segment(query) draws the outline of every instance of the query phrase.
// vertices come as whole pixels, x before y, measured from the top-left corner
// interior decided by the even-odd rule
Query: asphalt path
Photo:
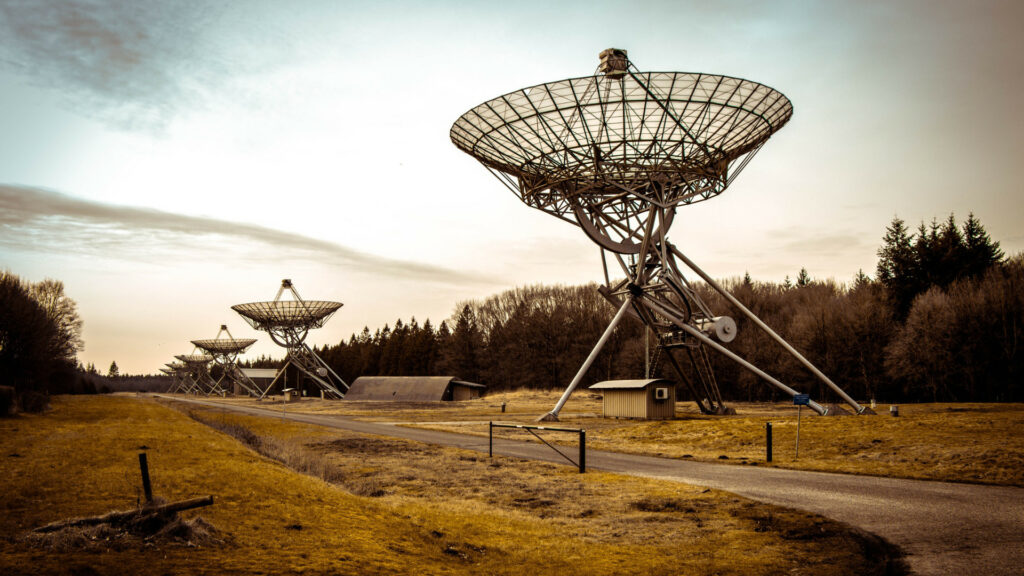
[[[696,462],[594,450],[586,450],[586,468],[663,479],[728,491],[751,499],[815,513],[864,529],[900,546],[913,573],[923,575],[1024,575],[1024,489],[1020,488],[890,478]],[[374,435],[387,436],[484,452],[488,451],[488,438],[351,419],[344,416],[295,413],[232,405],[220,402],[163,397],[261,416],[269,416]],[[494,439],[494,454],[535,460],[568,463],[550,448],[535,442]],[[575,459],[575,447],[559,448]]]

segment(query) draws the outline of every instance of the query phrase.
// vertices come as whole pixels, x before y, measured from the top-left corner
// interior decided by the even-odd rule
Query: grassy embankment
[[[588,391],[578,391],[562,410],[562,425],[586,428],[588,448],[737,464],[765,465],[765,423],[773,423],[773,467],[948,481],[1024,486],[1024,404],[911,404],[899,406],[900,417],[888,416],[888,405],[880,405],[876,416],[820,417],[805,409],[801,417],[799,459],[794,458],[798,409],[790,404],[732,404],[739,414],[727,417],[700,415],[692,403],[678,403],[676,421],[636,421],[599,418],[602,402]],[[527,423],[550,409],[558,398],[559,391],[521,391],[496,394],[471,402],[429,404],[322,402],[316,399],[289,405],[286,410],[345,414],[362,419],[401,422],[420,427],[486,436],[488,420]],[[226,401],[281,410],[281,404],[238,399]],[[522,434],[498,430],[494,433],[524,439]],[[506,413],[498,407],[505,401]]]
[[[0,420],[0,454],[4,461],[0,490],[4,495],[0,525],[0,573],[413,573],[417,574],[472,573],[502,574],[607,573],[832,574],[869,574],[865,539],[830,521],[800,513],[756,504],[724,493],[679,484],[601,474],[577,475],[571,468],[497,458],[493,463],[473,453],[365,436],[276,420],[205,411],[196,416],[233,432],[264,452],[310,474],[301,474],[176,411],[149,401],[112,397],[57,397],[52,413]],[[156,494],[171,500],[213,493],[216,505],[186,515],[202,514],[228,542],[224,545],[193,548],[182,545],[95,546],[87,550],[44,550],[31,547],[20,539],[27,529],[61,518],[92,515],[136,505],[139,489],[136,454],[148,451]]]

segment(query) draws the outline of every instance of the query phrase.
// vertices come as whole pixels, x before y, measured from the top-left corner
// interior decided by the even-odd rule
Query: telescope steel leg
[[[303,346],[315,361],[319,365],[329,372],[339,383],[345,387],[346,394],[350,387],[326,362],[312,351],[307,344],[303,343]],[[341,399],[345,396],[339,389],[331,384],[331,388]]]
[[[864,413],[866,409],[854,400],[844,391],[766,324],[701,269],[674,246],[671,246],[672,253],[680,259],[706,282],[777,342],[806,367],[816,376],[846,401],[859,414]]]
[[[548,413],[540,417],[537,421],[558,421],[558,415],[563,406],[585,375],[618,324],[621,320],[632,303],[632,298],[627,298],[617,312],[586,360],[553,409]]]
[[[329,378],[325,378],[316,373],[316,368],[321,366],[322,361],[307,345],[302,344],[300,348],[294,349],[288,353],[293,354],[295,366],[305,374],[315,381],[321,389],[330,394],[340,399],[345,396],[333,384]],[[327,368],[329,374],[332,372]]]
[[[230,366],[232,382],[236,383],[248,392],[250,396],[259,396],[258,388],[252,380],[242,372],[234,362]]]

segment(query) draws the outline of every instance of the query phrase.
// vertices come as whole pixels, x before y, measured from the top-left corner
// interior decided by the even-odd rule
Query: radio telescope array
[[[209,370],[210,364],[213,360],[213,357],[207,354],[198,354],[194,352],[191,354],[174,356],[176,359],[182,363],[182,376],[190,385],[188,390],[197,393],[203,393],[208,395],[216,393],[222,395],[226,393],[224,389],[220,387],[218,383],[213,380]]]
[[[199,387],[198,383],[192,376],[190,367],[183,362],[175,361],[166,364],[167,369],[171,371],[172,377],[172,384],[168,391],[170,393],[175,393],[180,392],[188,394],[197,394],[203,391]]]
[[[331,316],[343,305],[339,302],[314,300],[302,300],[289,279],[284,279],[273,301],[255,302],[235,305],[231,308],[241,315],[255,329],[267,332],[275,343],[287,349],[287,360],[275,378],[261,394],[261,399],[286,372],[288,366],[293,365],[320,387],[326,397],[343,398],[349,387],[305,342],[309,330],[322,327]],[[294,300],[281,300],[287,290]]]
[[[176,363],[168,363],[163,367],[159,371],[172,378],[171,379],[171,384],[165,393],[174,393],[182,391],[182,379],[178,372],[179,368]]]
[[[197,348],[209,354],[213,360],[222,370],[222,374],[215,384],[219,389],[221,382],[226,381],[243,389],[251,395],[262,397],[266,391],[259,388],[237,365],[238,356],[243,353],[256,342],[255,338],[235,339],[231,334],[226,325],[221,325],[220,329],[214,339],[195,340],[191,341]],[[226,338],[221,338],[222,334],[226,334]]]
[[[766,141],[789,121],[793,110],[790,101],[778,91],[753,81],[719,75],[673,72],[640,72],[630,61],[625,50],[613,49],[602,51],[595,75],[541,84],[502,95],[470,109],[453,124],[449,137],[458,148],[474,157],[528,205],[576,225],[601,248],[606,281],[600,292],[619,309],[608,327],[545,421],[555,419],[624,315],[637,318],[658,337],[658,355],[663,355],[704,413],[727,413],[707,355],[708,347],[722,353],[789,395],[799,393],[722,346],[736,338],[736,324],[731,318],[714,314],[681,272],[681,262],[763,330],[861,414],[863,408],[681,252],[666,238],[678,208],[717,196],[729,186]],[[608,254],[618,264],[624,279],[613,281],[608,271]],[[809,406],[821,415],[829,410],[813,400]],[[681,366],[688,361],[695,376],[691,378]]]

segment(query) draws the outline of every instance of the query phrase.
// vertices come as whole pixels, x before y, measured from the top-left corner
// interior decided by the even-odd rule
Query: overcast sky
[[[791,99],[795,114],[721,197],[680,210],[669,236],[712,276],[779,280],[806,267],[813,277],[848,281],[860,269],[873,275],[879,241],[893,215],[915,224],[973,211],[1008,254],[1024,251],[1024,2],[742,2],[386,2],[173,2],[169,1],[53,2],[0,0],[0,266],[34,282],[49,277],[64,281],[85,322],[83,360],[105,370],[113,359],[128,373],[150,373],[226,323],[236,337],[260,337],[253,352],[280,355],[280,349],[247,327],[229,305],[273,298],[282,278],[291,278],[304,298],[342,301],[345,305],[310,341],[322,345],[400,318],[439,321],[449,316],[456,302],[528,283],[580,283],[601,278],[599,251],[579,229],[526,206],[448,139],[450,125],[464,112],[487,99],[530,85],[594,73],[601,49],[624,47],[639,70],[707,72],[742,77],[769,85]]]

